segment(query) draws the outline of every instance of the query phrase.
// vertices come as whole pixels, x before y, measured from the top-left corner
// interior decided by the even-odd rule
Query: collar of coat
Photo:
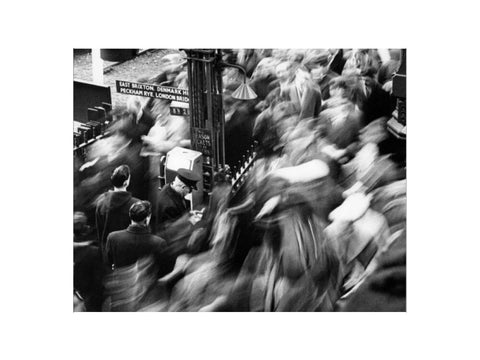
[[[128,226],[127,231],[131,233],[138,234],[149,234],[150,232],[150,231],[149,227],[142,226],[134,224],[132,224]]]

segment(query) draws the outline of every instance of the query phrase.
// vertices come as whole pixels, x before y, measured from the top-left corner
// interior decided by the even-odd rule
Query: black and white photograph
[[[74,312],[405,312],[407,308],[406,283],[406,225],[407,221],[406,108],[407,48],[317,48],[126,49],[74,49],[73,53],[74,263],[73,304]]]
[[[476,359],[478,352],[478,229],[478,95],[479,23],[475,2],[400,2],[377,0],[325,2],[298,0],[289,2],[204,0],[196,1],[115,0],[68,2],[7,2],[2,9],[1,91],[2,95],[2,226],[0,359],[96,360],[191,359],[195,360],[414,359]]]

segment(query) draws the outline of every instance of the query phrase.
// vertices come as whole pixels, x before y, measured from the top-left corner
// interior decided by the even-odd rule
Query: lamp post
[[[225,116],[223,108],[223,100],[222,71],[224,67],[233,67],[239,69],[244,75],[244,83],[231,95],[235,98],[246,100],[253,99],[257,97],[253,91],[246,83],[246,72],[241,66],[222,62],[222,51],[218,49],[184,49],[187,55],[188,65],[187,63],[189,87],[190,125],[191,131],[192,149],[201,152],[203,156],[203,166],[204,188],[207,193],[212,189],[214,174],[225,170],[225,140],[224,136]]]

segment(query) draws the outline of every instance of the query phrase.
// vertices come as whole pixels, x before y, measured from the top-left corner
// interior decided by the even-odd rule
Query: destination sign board
[[[175,101],[186,103],[189,103],[188,89],[177,88],[171,87],[148,84],[138,83],[133,82],[116,80],[116,89],[117,93],[129,95],[141,96],[166,100]]]

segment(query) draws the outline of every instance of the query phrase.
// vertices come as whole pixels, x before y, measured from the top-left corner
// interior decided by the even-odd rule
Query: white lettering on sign
[[[124,94],[149,97],[168,100],[181,102],[188,103],[189,101],[188,93],[188,89],[183,89],[165,86],[161,86],[148,84],[135,83],[126,81],[121,81],[117,80],[116,83],[117,92]]]

